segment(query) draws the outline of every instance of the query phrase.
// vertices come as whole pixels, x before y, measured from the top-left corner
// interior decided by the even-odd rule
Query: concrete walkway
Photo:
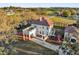
[[[59,45],[56,45],[48,43],[40,39],[33,38],[31,39],[30,40],[40,45],[50,49],[56,51],[59,49]]]

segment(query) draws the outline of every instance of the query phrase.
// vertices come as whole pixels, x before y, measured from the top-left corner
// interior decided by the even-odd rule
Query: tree
[[[55,13],[52,11],[48,11],[47,10],[46,15],[51,16]]]
[[[14,45],[15,43],[15,41],[11,39],[7,39],[9,40],[1,40],[0,43],[1,41],[3,45],[1,45],[0,50],[0,55],[12,55],[17,53],[17,52]]]
[[[66,17],[67,17],[71,16],[71,12],[68,10],[64,10],[63,12],[63,16]]]
[[[72,9],[70,9],[71,15],[75,15],[76,14],[76,10]]]
[[[79,20],[77,20],[77,25],[79,28]]]
[[[6,31],[3,35],[5,36],[1,39],[3,40],[0,40],[1,45],[0,48],[0,54],[5,55],[11,54],[9,55],[16,54],[17,53],[15,48],[15,44],[17,41],[18,37],[16,36],[14,31],[15,31],[13,28],[12,29],[7,32]]]

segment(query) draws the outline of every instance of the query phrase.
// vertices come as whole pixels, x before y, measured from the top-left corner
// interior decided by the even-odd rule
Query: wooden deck
[[[61,40],[56,39],[58,38],[53,37],[50,37],[44,41],[51,43],[52,44],[62,44],[62,40],[63,42],[62,38]]]

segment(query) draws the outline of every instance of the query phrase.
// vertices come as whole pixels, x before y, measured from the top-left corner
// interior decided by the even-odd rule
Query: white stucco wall
[[[36,28],[33,29],[29,31],[26,30],[27,28],[23,30],[23,34],[27,35],[31,35],[36,36]]]
[[[49,35],[51,36],[55,36],[55,29],[51,30],[51,31]]]
[[[29,35],[29,32],[24,30],[23,29],[23,34]]]
[[[36,27],[36,34],[39,34],[44,35],[48,34],[49,28],[48,26],[36,25],[38,24],[33,24],[31,25]],[[47,28],[47,26],[48,27],[48,31]],[[41,33],[40,34],[40,32],[41,32]]]
[[[68,32],[64,32],[64,37],[68,37]]]
[[[52,27],[39,25],[35,24],[33,24],[31,25],[36,27],[36,34],[41,34],[39,33],[41,32],[45,32],[44,33],[40,33],[42,34],[40,35],[48,36],[46,35],[51,35],[51,31]],[[48,28],[48,29],[47,30],[47,28]]]
[[[36,28],[34,29],[30,31],[29,30],[29,35],[37,36],[36,35]]]

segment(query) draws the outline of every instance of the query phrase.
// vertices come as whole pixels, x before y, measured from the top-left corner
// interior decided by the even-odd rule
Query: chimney
[[[40,17],[40,21],[43,21],[44,19],[44,17]]]

